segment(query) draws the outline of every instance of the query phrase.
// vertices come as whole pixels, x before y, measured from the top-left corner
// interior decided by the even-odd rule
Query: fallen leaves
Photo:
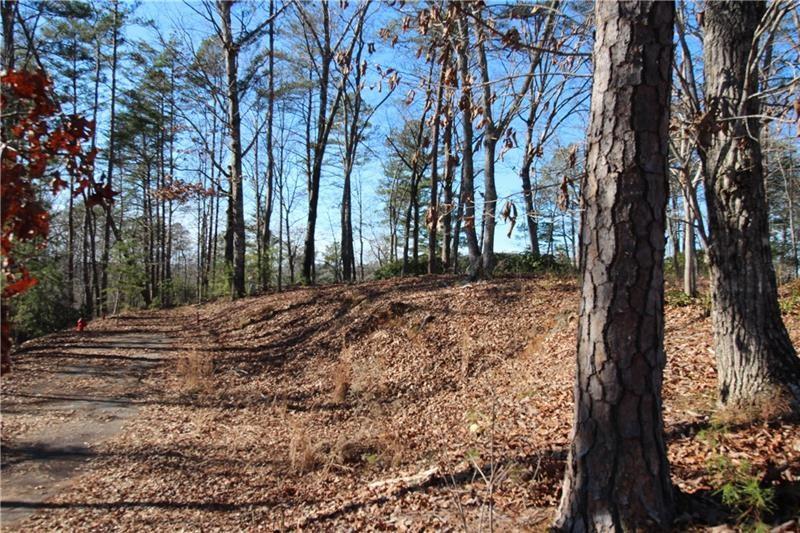
[[[27,529],[95,529],[140,530],[143,523],[158,529],[324,529],[459,530],[456,497],[470,521],[479,515],[485,485],[469,463],[508,473],[493,493],[498,529],[513,530],[546,526],[557,503],[571,424],[577,290],[574,280],[558,278],[506,279],[463,285],[449,276],[297,289],[280,294],[216,303],[148,315],[153,324],[169,322],[176,338],[176,353],[214,354],[214,371],[203,394],[186,392],[171,353],[151,381],[139,418],[129,423],[122,434],[105,444],[94,466],[53,502],[74,505],[46,510],[27,522]],[[713,447],[697,435],[708,426],[714,405],[716,383],[709,322],[700,305],[666,308],[665,418],[673,480],[686,493],[710,488],[706,464]],[[777,422],[730,429],[719,444],[727,454],[788,479],[800,477],[800,437],[795,423]],[[92,328],[141,327],[142,321],[122,318],[93,323]],[[40,354],[76,340],[71,335],[37,341]],[[342,397],[332,398],[345,360],[350,385]],[[23,353],[19,364],[30,365],[30,380],[45,369]],[[793,335],[800,333],[799,317],[786,318]]]

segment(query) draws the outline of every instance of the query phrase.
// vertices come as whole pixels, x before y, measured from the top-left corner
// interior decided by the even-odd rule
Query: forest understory
[[[171,344],[124,398],[139,409],[115,436],[91,448],[89,461],[69,483],[16,527],[19,531],[86,530],[489,530],[490,520],[497,531],[542,531],[551,523],[560,492],[571,421],[578,291],[575,279],[564,277],[511,278],[468,284],[448,275],[347,285],[331,285],[163,311],[138,312],[92,321],[84,333],[65,331],[26,343],[14,356],[15,370],[3,380],[2,444],[6,455],[33,433],[80,417],[80,409],[37,416],[33,391],[79,386],[88,391],[110,387],[106,374],[137,355],[130,347],[115,348],[103,340],[124,333],[169,338]],[[673,483],[680,492],[675,530],[697,530],[724,525],[746,529],[758,520],[789,532],[800,503],[800,429],[797,419],[763,419],[771,413],[748,413],[751,423],[715,414],[716,379],[709,310],[704,300],[679,298],[667,290],[665,344],[668,360],[664,382],[665,428]],[[771,513],[723,504],[722,486],[751,480],[772,494]],[[800,339],[800,285],[782,288],[782,311],[796,347]],[[93,367],[79,376],[70,373],[78,363]],[[5,460],[2,468],[25,469],[24,461],[9,466]]]

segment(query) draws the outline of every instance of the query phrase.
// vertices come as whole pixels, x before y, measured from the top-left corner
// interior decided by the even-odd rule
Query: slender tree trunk
[[[446,72],[449,65],[450,48],[446,48],[441,61],[440,74],[438,82],[435,108],[433,120],[432,135],[430,193],[430,202],[427,220],[428,232],[428,273],[432,274],[439,272],[439,266],[437,260],[437,233],[439,217],[438,206],[438,186],[439,182],[438,169],[440,124],[440,118],[443,111],[444,99],[444,89]]]
[[[460,37],[460,42],[457,51],[458,63],[462,86],[460,105],[462,112],[463,137],[462,142],[462,179],[460,189],[460,208],[463,213],[463,222],[462,227],[465,233],[469,257],[468,278],[473,279],[477,278],[480,265],[480,252],[475,225],[474,177],[473,154],[473,139],[471,77],[468,52],[470,43],[468,21],[466,14],[462,10],[458,22]]]
[[[115,148],[116,95],[116,82],[118,47],[118,13],[119,5],[118,0],[113,0],[113,15],[111,75],[110,114],[109,125],[108,160],[106,182],[109,188],[113,188],[113,179]],[[108,270],[111,241],[111,231],[113,212],[112,206],[108,205],[105,210],[105,220],[103,242],[103,252],[101,260],[101,269],[102,275],[101,284],[103,313],[108,310]]]
[[[269,287],[271,275],[271,259],[270,255],[272,234],[270,227],[273,208],[274,167],[273,140],[274,106],[275,97],[274,82],[274,21],[273,17],[275,12],[274,0],[269,1],[269,15],[271,20],[269,24],[269,64],[268,87],[267,129],[266,133],[267,163],[267,178],[266,205],[264,210],[263,243],[265,257],[264,272],[261,289],[265,290]]]
[[[352,193],[351,189],[352,173],[355,165],[361,130],[361,117],[362,101],[361,88],[362,72],[360,67],[364,43],[360,38],[355,59],[356,66],[353,83],[354,88],[353,101],[350,105],[348,96],[343,108],[345,128],[344,177],[340,217],[341,235],[341,252],[343,281],[348,282],[354,281],[356,276],[355,267],[353,236],[352,209]]]
[[[684,272],[683,281],[685,294],[690,297],[696,297],[697,293],[697,264],[695,250],[695,243],[694,218],[690,203],[686,198],[684,202],[685,218],[684,251]]]
[[[483,139],[484,155],[484,199],[481,236],[482,244],[481,266],[485,276],[490,277],[495,266],[494,247],[494,239],[496,220],[495,215],[496,211],[497,195],[495,180],[495,160],[496,148],[499,134],[494,121],[492,111],[492,89],[490,81],[487,58],[483,41],[479,36],[478,41],[478,56],[482,85],[484,117],[486,122]]]
[[[528,157],[527,152],[521,168],[520,173],[523,189],[523,196],[528,232],[529,244],[532,256],[537,259],[540,256],[538,234],[538,223],[533,202],[533,193],[530,175],[532,164],[532,156]]]
[[[595,2],[597,28],[586,179],[582,190],[584,206],[581,234],[581,250],[583,270],[578,340],[574,424],[560,505],[554,527],[560,531],[649,531],[669,528],[674,508],[663,430],[661,391],[665,356],[663,348],[663,277],[665,214],[668,184],[668,138],[674,2]]]
[[[331,56],[329,12],[327,2],[322,2],[324,43],[321,52],[321,65],[319,83],[319,93],[316,141],[311,150],[313,157],[310,168],[311,172],[308,178],[308,213],[304,251],[302,276],[305,283],[310,284],[315,282],[315,230],[316,226],[322,165],[327,139],[325,132],[326,115],[328,110],[329,81]],[[311,111],[309,107],[309,123],[311,119]]]
[[[145,223],[146,239],[146,276],[147,280],[146,285],[143,291],[143,298],[147,307],[151,305],[155,292],[154,287],[155,283],[154,246],[154,224],[152,208],[153,201],[150,193],[151,177],[151,162],[148,158],[143,163],[145,166],[145,173],[142,185],[142,197]],[[147,140],[144,134],[142,136],[142,154],[148,154]]]
[[[277,289],[280,293],[282,289],[283,277],[283,233],[284,193],[283,172],[281,171],[278,175],[278,194],[279,198],[278,209],[279,216],[278,227],[279,232],[278,237],[277,284]]]
[[[85,317],[89,318],[94,315],[93,294],[91,282],[91,276],[89,266],[90,262],[89,257],[90,223],[90,212],[86,200],[86,195],[84,192],[84,204],[86,207],[84,213],[82,259],[83,298],[83,312]]]
[[[444,142],[445,170],[443,178],[443,211],[441,215],[442,223],[442,232],[441,255],[442,270],[445,272],[449,271],[451,263],[451,247],[453,211],[453,176],[456,163],[456,158],[452,151],[452,140],[453,130],[452,125],[454,117],[450,116],[448,102],[448,120],[443,134]]]
[[[536,113],[540,99],[536,97],[533,87],[530,88],[531,99],[526,124],[526,138],[525,149],[520,170],[520,176],[523,188],[523,200],[525,209],[526,223],[528,231],[529,244],[533,258],[540,258],[538,232],[538,220],[534,206],[534,193],[531,180],[531,172],[536,150],[534,146],[534,128],[536,120]]]
[[[259,162],[260,148],[258,135],[255,136],[253,150],[254,154],[253,173],[254,173],[253,180],[255,192],[256,222],[256,248],[258,285],[261,290],[266,290],[266,273],[264,267],[263,253],[264,253],[262,244],[265,236],[263,228],[262,203],[262,191],[260,181],[260,167]]]
[[[680,242],[679,229],[677,221],[668,215],[667,220],[667,224],[668,232],[672,247],[672,255],[671,259],[673,272],[676,280],[680,279],[681,273],[679,260],[680,250]],[[671,197],[672,207],[670,214],[674,214],[677,213],[676,195]]]
[[[363,225],[363,202],[361,181],[359,180],[357,183],[358,210],[359,214],[358,226],[359,242],[359,259],[360,281],[364,281],[365,277],[364,258],[364,248]]]
[[[458,262],[459,258],[460,238],[461,228],[463,217],[463,203],[459,201],[456,213],[455,224],[452,239],[451,251],[452,255],[452,270],[453,274],[459,274],[459,264]]]
[[[759,99],[748,97],[758,91],[758,65],[750,56],[756,30],[767,6],[760,2],[711,2],[706,5],[704,33],[704,54],[706,97],[712,118],[727,127],[701,132],[701,161],[703,165],[711,242],[708,248],[712,282],[712,313],[719,386],[719,403],[736,409],[765,401],[775,406],[779,397],[789,400],[795,409],[800,408],[800,363],[783,322],[778,304],[776,280],[770,249],[768,219],[759,133]]]
[[[787,173],[781,162],[781,172],[784,183],[784,188],[787,201],[788,221],[791,241],[793,265],[793,274],[794,278],[797,278],[799,265],[798,264],[798,255],[797,234],[795,228],[794,201],[792,191]]]

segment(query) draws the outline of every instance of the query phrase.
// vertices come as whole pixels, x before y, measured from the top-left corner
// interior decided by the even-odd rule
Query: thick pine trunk
[[[759,139],[758,98],[747,98],[758,90],[758,69],[753,64],[748,72],[748,59],[756,30],[765,11],[765,4],[760,2],[711,2],[706,5],[704,36],[704,51],[706,98],[712,123],[700,136],[711,241],[708,249],[712,276],[713,323],[719,387],[720,405],[738,408],[783,397],[797,408],[800,404],[800,363],[782,320],[778,304],[776,281],[771,254],[761,149]]]
[[[673,496],[664,441],[661,398],[662,374],[665,361],[663,346],[663,279],[665,216],[667,193],[669,102],[670,96],[674,2],[595,2],[597,27],[586,180],[582,188],[584,209],[581,232],[581,250],[583,270],[575,390],[575,418],[561,501],[554,528],[561,531],[647,531],[669,527],[673,512]]]

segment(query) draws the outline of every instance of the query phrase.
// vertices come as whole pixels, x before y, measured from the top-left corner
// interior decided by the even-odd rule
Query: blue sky
[[[393,127],[399,127],[405,119],[418,118],[422,107],[417,103],[409,107],[393,100],[403,100],[409,89],[416,88],[418,81],[411,71],[418,68],[412,58],[406,57],[373,35],[369,40],[375,40],[377,52],[368,58],[372,67],[376,62],[386,68],[392,66],[402,73],[400,85],[393,96],[373,117],[373,138],[370,144],[374,152],[359,151],[365,163],[356,168],[354,178],[360,180],[364,196],[365,222],[374,224],[377,232],[385,229],[380,201],[374,193],[383,175],[381,156],[389,156],[383,142]],[[208,23],[182,1],[144,1],[135,14],[144,19],[153,19],[163,36],[168,36],[178,26],[187,29],[197,43],[214,31]],[[323,177],[320,207],[320,215],[317,226],[317,249],[320,253],[340,233],[338,228],[340,195],[339,178],[335,166],[330,165]],[[496,165],[496,182],[499,198],[510,197],[521,211],[521,186],[518,174],[522,150],[520,146],[509,151]],[[560,128],[557,137],[551,142],[542,159],[536,160],[540,165],[559,147],[582,141],[585,136],[587,100],[581,112],[567,118]],[[520,251],[527,245],[523,232],[518,228],[511,238],[507,237],[507,227],[502,221],[498,221],[495,244],[496,251]],[[143,39],[150,40],[156,37],[152,29],[141,27],[129,27],[127,35],[129,40]],[[255,212],[253,190],[245,185],[246,217],[252,217]],[[298,218],[298,226],[304,226],[306,197],[297,201],[298,209],[292,218]],[[370,23],[368,32],[375,34],[388,13],[377,13]],[[368,103],[375,104],[385,93],[367,89],[365,98]],[[519,120],[512,125],[517,130],[518,143],[524,143],[524,126]],[[329,162],[338,157],[338,147],[330,146],[325,156]],[[475,168],[478,173],[483,167],[483,152],[475,154]],[[194,226],[194,209],[184,215],[186,225]],[[278,46],[285,37],[279,25]],[[482,184],[482,174],[477,174],[475,184]],[[304,177],[297,175],[304,193]],[[247,132],[243,132],[245,145],[249,141]],[[194,181],[191,176],[181,176],[188,181]],[[194,3],[195,7],[202,9],[200,3]],[[364,230],[367,236],[371,235],[370,230]]]

